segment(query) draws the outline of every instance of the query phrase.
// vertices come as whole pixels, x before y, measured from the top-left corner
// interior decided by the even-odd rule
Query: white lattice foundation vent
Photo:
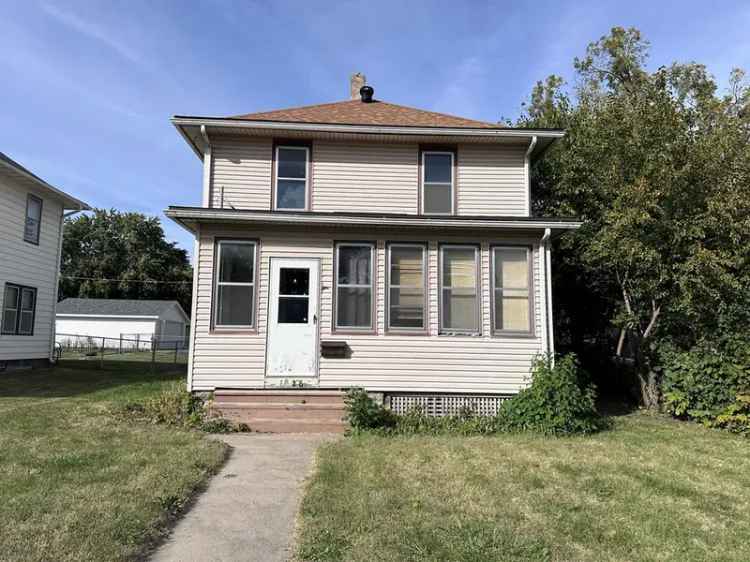
[[[421,410],[425,415],[440,417],[441,416],[457,415],[470,410],[474,415],[483,416],[496,416],[502,402],[510,396],[449,395],[403,394],[386,395],[385,403],[395,414],[405,414],[417,408]]]

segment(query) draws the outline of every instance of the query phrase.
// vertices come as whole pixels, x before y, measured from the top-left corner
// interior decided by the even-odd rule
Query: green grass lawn
[[[168,518],[222,462],[226,453],[223,445],[196,432],[134,422],[116,414],[127,402],[142,400],[155,395],[173,381],[184,378],[181,372],[151,374],[146,364],[108,365],[103,372],[94,363],[73,362],[53,369],[0,373],[0,559],[4,561],[67,560],[92,560],[111,561],[131,559],[143,553],[143,548],[164,531]]]
[[[318,451],[317,471],[310,482],[301,508],[299,557],[305,560],[392,561],[579,560],[583,561],[720,560],[750,561],[750,440],[686,423],[638,413],[615,418],[613,429],[591,437],[547,438],[530,435],[467,438],[455,437],[395,437],[360,436],[327,445]]]

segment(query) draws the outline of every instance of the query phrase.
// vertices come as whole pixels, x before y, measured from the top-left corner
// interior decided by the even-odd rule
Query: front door
[[[270,274],[266,378],[276,378],[266,382],[273,384],[290,384],[296,380],[308,383],[317,376],[318,350],[318,342],[319,260],[303,258],[270,258]]]

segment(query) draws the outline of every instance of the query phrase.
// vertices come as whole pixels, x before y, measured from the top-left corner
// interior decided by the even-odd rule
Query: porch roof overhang
[[[569,230],[575,230],[583,224],[575,219],[563,218],[513,217],[485,216],[426,216],[399,214],[276,211],[225,209],[195,207],[171,206],[163,213],[192,233],[196,233],[199,224],[224,224],[273,227],[286,226],[320,227],[329,229],[416,230],[442,230],[459,231],[484,230],[529,232],[549,230],[553,236]]]

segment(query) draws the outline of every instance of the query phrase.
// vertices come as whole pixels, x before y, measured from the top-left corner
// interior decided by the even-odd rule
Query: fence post
[[[177,340],[175,340],[174,345],[174,364],[177,364],[178,352],[178,344]]]
[[[155,358],[156,360],[156,337],[152,335],[151,341],[152,353],[151,368],[152,374],[154,374],[156,369],[155,364],[156,366]]]
[[[119,347],[118,354],[122,355],[122,346],[123,338],[121,333],[119,340]]]
[[[102,337],[101,349],[100,364],[100,368],[103,369],[104,367],[104,357],[105,341],[105,337]]]

